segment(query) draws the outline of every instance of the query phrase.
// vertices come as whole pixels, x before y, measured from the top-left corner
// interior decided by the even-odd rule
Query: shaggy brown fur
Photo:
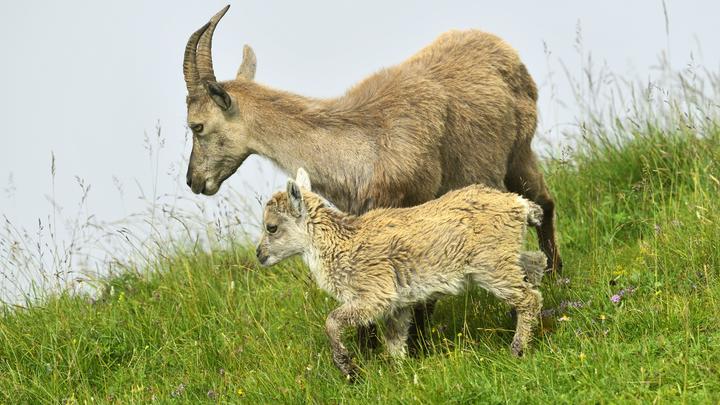
[[[498,37],[476,30],[448,32],[404,62],[371,75],[338,98],[313,99],[270,88],[254,82],[256,58],[248,46],[236,80],[217,83],[213,72],[210,48],[215,27],[225,12],[226,7],[192,36],[186,47],[184,71],[188,89],[188,123],[193,132],[193,147],[186,180],[194,192],[213,195],[251,153],[266,156],[289,174],[304,166],[313,177],[317,191],[343,210],[357,215],[376,207],[409,207],[431,200],[453,190],[472,184],[482,184],[501,190],[513,190],[543,207],[545,221],[536,227],[541,249],[546,253],[550,269],[561,269],[554,227],[554,202],[548,191],[530,145],[536,128],[536,87],[516,51]]]
[[[539,224],[542,216],[541,207],[515,194],[505,193],[477,185],[450,192],[435,200],[410,208],[374,209],[359,217],[345,214],[332,207],[321,197],[309,191],[309,182],[300,181],[302,188],[290,179],[287,191],[275,194],[266,206],[264,214],[265,231],[257,250],[261,264],[270,265],[293,255],[300,254],[308,265],[318,285],[342,304],[327,317],[326,328],[336,365],[348,378],[354,378],[356,370],[341,339],[343,327],[365,325],[383,317],[388,325],[385,339],[388,350],[393,356],[404,356],[413,306],[443,294],[457,294],[468,281],[478,284],[517,310],[517,328],[511,347],[513,354],[520,356],[527,345],[541,308],[542,298],[535,284],[544,264],[537,261],[537,255],[521,252],[527,223]],[[536,271],[524,271],[522,266],[534,267]]]

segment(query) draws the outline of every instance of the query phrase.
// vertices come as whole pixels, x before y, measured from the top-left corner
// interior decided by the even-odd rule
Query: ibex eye
[[[266,224],[266,229],[268,233],[273,234],[277,231],[278,227],[277,225],[272,225],[268,224],[267,226]]]
[[[191,126],[191,130],[196,133],[200,133],[202,132],[204,128],[202,124],[192,124]]]

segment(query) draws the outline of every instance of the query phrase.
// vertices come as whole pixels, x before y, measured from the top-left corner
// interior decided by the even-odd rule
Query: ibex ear
[[[311,182],[309,176],[309,175],[305,170],[304,168],[300,167],[297,171],[295,182],[298,184],[300,188],[307,189],[305,190],[311,191]]]
[[[295,217],[301,217],[305,212],[305,207],[301,192],[299,187],[297,183],[293,180],[289,179],[287,183],[287,197],[291,212]]]
[[[257,63],[255,53],[249,45],[244,45],[243,54],[243,60],[237,72],[236,79],[253,80],[255,75],[256,67]]]
[[[208,82],[210,81],[204,83],[208,94],[215,103],[224,111],[228,110],[232,106],[232,101],[230,95],[216,82]]]

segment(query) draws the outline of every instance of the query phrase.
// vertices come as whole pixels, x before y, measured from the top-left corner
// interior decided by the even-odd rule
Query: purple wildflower
[[[570,278],[566,277],[562,277],[564,278],[559,278],[555,280],[556,285],[561,286],[565,286],[569,285],[571,281]]]
[[[633,286],[628,286],[628,287],[621,289],[618,293],[613,295],[610,299],[612,302],[616,304],[620,302],[624,296],[632,294],[635,290],[636,288]]]

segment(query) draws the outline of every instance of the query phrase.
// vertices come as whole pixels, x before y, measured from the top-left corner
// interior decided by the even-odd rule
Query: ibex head
[[[226,91],[224,83],[219,83],[215,78],[211,54],[212,39],[215,28],[230,6],[228,5],[219,12],[206,24],[191,35],[186,46],[183,65],[183,72],[188,91],[187,101],[188,117],[188,125],[193,134],[193,145],[186,179],[193,192],[209,195],[215,194],[223,181],[233,174],[250,153],[247,137],[247,129],[233,96]],[[256,59],[252,49],[246,45],[242,64],[235,80],[252,81],[255,75]]]
[[[296,180],[288,179],[286,192],[276,193],[266,204],[264,211],[263,220],[264,225],[262,237],[256,251],[257,257],[262,266],[269,266],[293,255],[302,253],[307,247],[309,235],[306,225],[308,213],[301,189],[307,191],[311,191],[311,185],[308,173],[302,168],[298,168]]]

